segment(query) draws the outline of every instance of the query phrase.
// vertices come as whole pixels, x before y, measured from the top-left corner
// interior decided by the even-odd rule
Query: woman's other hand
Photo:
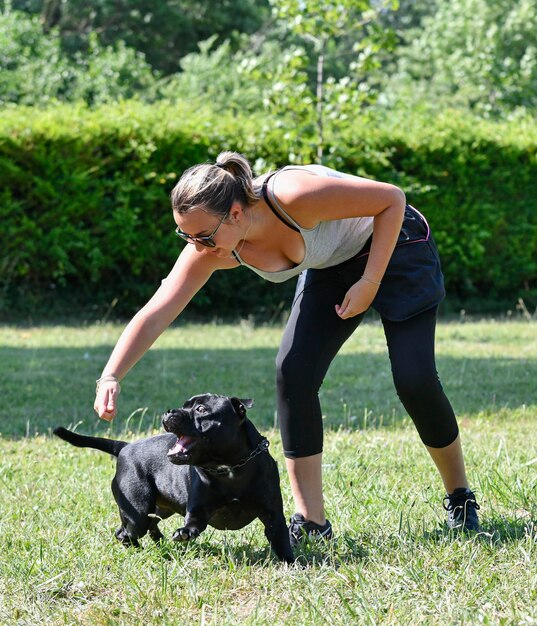
[[[362,278],[348,290],[341,305],[335,305],[335,309],[338,316],[343,319],[346,319],[367,311],[374,299],[380,285],[371,282],[367,282]]]

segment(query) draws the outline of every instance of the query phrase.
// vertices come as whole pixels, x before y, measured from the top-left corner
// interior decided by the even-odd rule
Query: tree
[[[185,56],[181,61],[182,72],[161,80],[160,93],[171,100],[180,98],[182,93],[210,104],[216,110],[238,110],[244,112],[266,111],[265,122],[258,128],[259,136],[269,141],[273,127],[286,128],[283,137],[289,146],[289,162],[299,162],[311,159],[314,154],[321,163],[328,144],[334,145],[340,125],[357,116],[363,108],[373,100],[373,94],[366,77],[378,65],[379,53],[394,43],[390,30],[381,27],[378,21],[380,14],[396,7],[396,0],[387,0],[383,3],[373,0],[349,0],[333,2],[286,0],[270,0],[274,17],[258,34],[242,37],[237,49],[228,43],[218,46],[216,36],[199,45],[199,51]]]
[[[311,45],[316,63],[315,90],[315,118],[317,153],[317,161],[322,162],[325,145],[325,123],[327,115],[334,121],[357,113],[367,98],[368,85],[364,78],[366,73],[379,63],[375,58],[381,49],[388,47],[393,43],[391,33],[378,28],[378,18],[384,12],[397,9],[399,0],[270,0],[274,17],[307,46]],[[342,77],[326,76],[325,69],[326,56],[331,53],[333,57],[347,58]]]
[[[11,8],[39,15],[46,33],[53,29],[60,33],[63,48],[71,54],[87,50],[90,33],[96,34],[101,45],[114,45],[121,40],[129,47],[143,53],[151,66],[165,75],[178,71],[180,59],[186,54],[196,50],[198,42],[217,34],[219,42],[235,38],[237,33],[244,32],[251,33],[259,28],[268,15],[268,0],[160,0],[156,2],[149,0],[130,0],[126,3],[113,0],[68,0],[10,0]]]
[[[440,106],[448,104],[472,109],[486,116],[502,116],[517,108],[534,109],[537,105],[537,5],[534,0],[443,0],[439,0],[434,15],[424,17],[420,29],[415,32],[409,47],[402,49],[396,73],[387,86],[400,98],[407,97],[438,101]]]
[[[82,100],[90,104],[98,104],[122,98],[131,98],[137,96],[150,97],[154,94],[156,81],[150,68],[141,54],[127,47],[120,42],[114,46],[101,46],[93,34],[89,41],[89,49],[83,56],[80,52],[71,57],[67,56],[63,49],[60,34],[54,27],[45,35],[39,18],[17,11],[6,10],[0,13],[0,104],[13,103],[32,105],[44,105],[57,100],[69,101]]]
[[[56,98],[68,89],[68,84],[73,80],[74,74],[62,56],[58,39],[53,36],[49,38],[44,37],[39,19],[15,12],[1,12],[0,17],[0,104],[11,102],[33,105],[38,97],[43,103]]]

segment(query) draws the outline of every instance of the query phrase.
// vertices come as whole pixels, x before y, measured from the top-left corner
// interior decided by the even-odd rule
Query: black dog
[[[123,544],[138,546],[138,540],[148,532],[155,542],[164,537],[158,528],[159,518],[164,519],[175,513],[185,516],[184,526],[174,533],[173,540],[187,541],[195,538],[210,525],[218,529],[241,529],[257,517],[263,522],[267,539],[278,557],[290,563],[294,560],[284,516],[277,464],[268,452],[268,441],[261,436],[246,415],[246,408],[252,407],[253,401],[211,394],[193,396],[182,408],[170,410],[163,416],[163,426],[168,433],[132,443],[79,435],[61,427],[55,429],[54,434],[76,446],[96,448],[118,457],[116,473],[112,483],[112,490],[119,508],[122,525],[116,532],[116,536]]]

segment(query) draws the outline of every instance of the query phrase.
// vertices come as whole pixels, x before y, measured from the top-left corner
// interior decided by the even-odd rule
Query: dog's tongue
[[[189,445],[193,443],[195,439],[192,437],[186,436],[182,436],[178,438],[178,439],[175,445],[169,450],[168,455],[179,454],[185,454],[188,450]]]

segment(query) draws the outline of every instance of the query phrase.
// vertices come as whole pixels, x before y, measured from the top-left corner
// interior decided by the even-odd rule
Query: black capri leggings
[[[323,270],[309,270],[299,278],[295,299],[277,358],[277,407],[285,457],[290,458],[307,457],[321,452],[323,442],[322,417],[318,392],[330,364],[341,347],[362,321],[363,314],[343,320],[335,313],[335,305],[341,303],[346,292],[352,283],[359,279],[361,270],[350,281],[348,273],[337,267]],[[436,371],[434,348],[437,304],[402,321],[391,321],[381,314],[390,357],[392,373],[397,394],[414,423],[424,444],[431,447],[442,448],[453,442],[458,434],[458,427],[452,407],[443,390]]]

